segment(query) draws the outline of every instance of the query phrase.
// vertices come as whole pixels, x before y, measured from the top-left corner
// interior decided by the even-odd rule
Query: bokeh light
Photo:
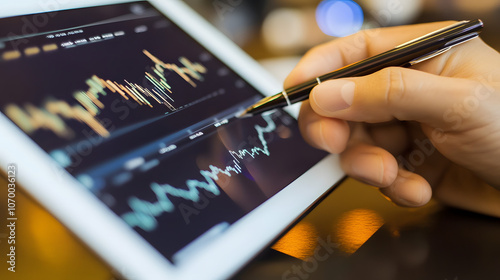
[[[358,4],[353,1],[347,0],[325,0],[319,4],[316,10],[316,20],[321,30],[326,34],[331,36],[342,37],[355,33],[361,29],[364,19],[362,8]]]
[[[282,8],[271,11],[264,21],[262,28],[264,41],[269,48],[281,51],[294,50],[302,45],[306,33],[304,21],[305,21],[303,13],[299,9],[285,8]]]

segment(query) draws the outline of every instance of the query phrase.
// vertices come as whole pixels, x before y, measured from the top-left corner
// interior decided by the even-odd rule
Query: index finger
[[[446,21],[405,26],[371,29],[364,30],[349,36],[337,39],[313,48],[309,51],[304,56],[286,79],[284,83],[284,88],[288,88],[295,85],[309,80],[347,65],[375,55],[391,49],[400,44],[428,33],[453,23],[452,21]]]

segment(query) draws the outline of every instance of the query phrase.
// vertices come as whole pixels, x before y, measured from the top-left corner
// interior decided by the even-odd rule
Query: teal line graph
[[[177,197],[197,203],[200,198],[200,189],[206,190],[216,196],[220,195],[220,190],[216,183],[220,176],[226,176],[230,177],[243,173],[238,159],[243,159],[247,157],[255,158],[261,155],[270,156],[268,144],[265,138],[265,134],[274,132],[276,129],[276,125],[270,114],[266,115],[261,116],[267,123],[267,127],[262,127],[258,125],[254,126],[262,146],[260,147],[256,146],[250,149],[244,149],[236,151],[227,151],[234,157],[233,164],[222,168],[210,165],[208,170],[200,170],[200,174],[206,180],[202,181],[191,179],[186,180],[187,189],[182,189],[176,188],[168,184],[159,184],[155,182],[151,183],[149,187],[155,195],[157,200],[154,202],[145,201],[136,197],[129,197],[128,204],[132,211],[126,213],[121,216],[124,221],[131,227],[139,227],[145,231],[150,232],[156,229],[158,225],[157,217],[161,216],[164,213],[172,213],[176,209],[169,197]]]

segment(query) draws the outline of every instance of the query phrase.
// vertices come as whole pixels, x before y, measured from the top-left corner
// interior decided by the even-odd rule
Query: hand
[[[386,68],[368,76],[325,81],[312,90],[309,100],[303,103],[299,118],[299,123],[303,136],[311,145],[333,153],[340,153],[342,167],[348,175],[380,188],[381,192],[397,204],[404,206],[420,206],[426,204],[433,195],[449,205],[500,217],[500,55],[478,38],[453,48],[444,54],[409,68],[394,67]],[[286,88],[387,50],[406,41],[453,23],[451,22],[436,23],[368,30],[318,46],[307,53],[285,81]]]

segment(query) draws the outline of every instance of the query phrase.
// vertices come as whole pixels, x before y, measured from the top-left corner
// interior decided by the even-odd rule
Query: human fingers
[[[493,216],[500,218],[500,192],[493,187],[487,184],[468,169],[455,165],[454,165],[449,168],[441,182],[437,188],[435,188],[435,197],[444,203],[451,206],[469,210],[475,212]]]
[[[397,67],[389,67],[367,76],[361,77],[326,81],[315,87],[312,91],[309,99],[311,106],[315,112],[322,116],[341,119],[349,121],[376,123],[390,121],[395,119],[404,121],[411,120],[420,122],[436,128],[446,129],[453,125],[443,114],[455,105],[457,101],[464,100],[475,92],[480,82],[459,78],[443,77],[412,69]]]
[[[348,124],[342,120],[323,117],[315,113],[310,106],[309,102],[303,102],[299,116],[299,127],[304,138],[310,145],[327,151],[331,153],[339,153],[345,150],[347,143],[350,145],[355,145],[359,143],[369,143],[378,146],[394,155],[402,153],[408,149],[408,130],[405,123],[393,122],[384,124],[366,125],[358,123],[352,123]]]
[[[347,122],[337,119],[323,117],[315,113],[310,106],[309,101],[304,101],[299,114],[299,127],[304,138],[311,146],[336,154],[341,153],[345,149],[349,136],[349,127]]]
[[[390,153],[394,155],[401,154],[408,150],[410,143],[411,145],[409,131],[411,128],[408,127],[408,122],[403,122],[395,121],[393,122],[374,124],[364,124],[364,127],[367,132],[368,137],[371,139],[373,144],[382,148],[386,150]]]
[[[402,26],[365,30],[359,32],[352,35],[329,42],[315,47],[308,51],[289,75],[285,81],[284,87],[288,88],[292,86],[306,81],[344,66],[383,52],[393,48],[402,43],[453,23],[452,21],[442,22],[430,23],[407,26]]]
[[[420,175],[400,168],[396,178],[392,184],[386,188],[381,188],[380,191],[395,203],[401,206],[412,207],[417,207],[422,206],[428,203],[432,197],[432,189],[429,183]]]
[[[397,204],[402,206],[415,207],[425,205],[430,199],[432,195],[432,191],[428,182],[419,175],[403,169],[399,168],[396,159],[387,151],[379,147],[363,144],[360,144],[349,147],[341,156],[341,165],[345,173],[354,178],[379,188],[388,197]]]

